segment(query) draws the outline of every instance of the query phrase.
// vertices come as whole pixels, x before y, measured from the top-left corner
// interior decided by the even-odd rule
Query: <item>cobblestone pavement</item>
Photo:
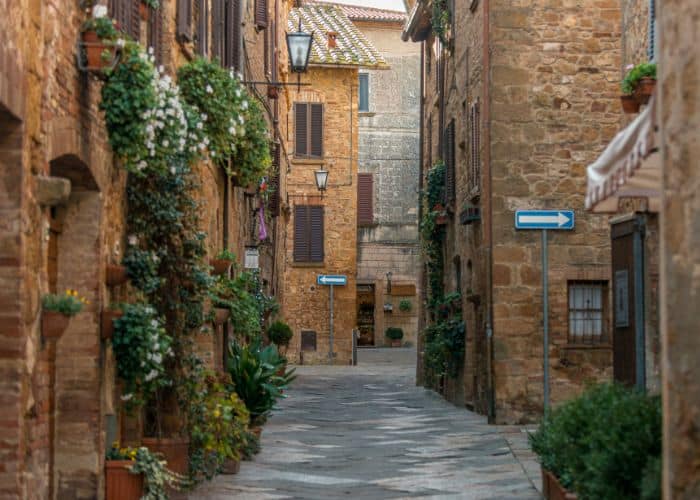
[[[190,499],[222,500],[227,499],[359,499],[431,498],[442,499],[539,499],[539,471],[527,444],[526,435],[522,429],[515,427],[502,428],[487,425],[483,417],[451,405],[434,393],[414,386],[415,349],[362,349],[357,367],[302,366],[297,368],[298,377],[275,413],[264,428],[261,453],[251,462],[242,462],[240,474],[219,476],[190,495]]]

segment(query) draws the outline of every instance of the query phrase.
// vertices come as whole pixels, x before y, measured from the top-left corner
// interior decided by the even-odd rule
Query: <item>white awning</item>
[[[602,213],[617,212],[619,199],[633,197],[647,198],[649,212],[659,212],[661,200],[661,155],[658,149],[658,141],[656,129],[656,109],[655,102],[653,98],[644,111],[631,123],[617,135],[597,160],[587,167],[588,184],[585,205],[587,210]]]

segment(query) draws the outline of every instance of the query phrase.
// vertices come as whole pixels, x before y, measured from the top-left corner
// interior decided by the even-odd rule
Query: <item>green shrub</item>
[[[662,468],[662,460],[660,455],[649,459],[645,468],[642,479],[640,497],[641,500],[661,500],[662,496],[661,490]]]
[[[288,346],[289,343],[293,335],[293,331],[285,322],[281,321],[276,321],[271,324],[267,331],[267,334],[270,341],[279,347],[282,346]]]
[[[626,95],[632,94],[640,80],[645,77],[656,79],[656,63],[641,63],[631,69],[624,78],[621,85],[622,87],[622,92]]]
[[[402,299],[399,304],[399,309],[403,312],[409,312],[412,308],[412,304],[410,300],[406,299]]]
[[[392,340],[401,340],[403,337],[404,333],[402,329],[398,327],[390,327],[386,329],[385,334],[386,337]]]
[[[661,410],[659,397],[650,397],[638,391],[614,384],[601,384],[590,388],[581,396],[564,404],[552,412],[550,416],[530,438],[532,448],[539,456],[542,466],[554,473],[563,485],[577,493],[581,499],[612,500],[639,499],[643,474],[648,460],[659,456],[661,451]]]

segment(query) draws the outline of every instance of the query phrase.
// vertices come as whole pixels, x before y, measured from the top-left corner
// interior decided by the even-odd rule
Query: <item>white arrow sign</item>
[[[568,223],[571,219],[564,214],[560,212],[555,215],[520,215],[519,220],[521,223],[528,224],[555,224],[560,227]]]
[[[317,283],[321,285],[347,285],[347,276],[343,275],[319,275],[317,278]]]

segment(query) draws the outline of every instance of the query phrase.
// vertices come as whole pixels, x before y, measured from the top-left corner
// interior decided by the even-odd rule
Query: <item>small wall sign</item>
[[[256,247],[247,247],[245,250],[245,256],[244,267],[247,269],[259,269],[259,249]]]

